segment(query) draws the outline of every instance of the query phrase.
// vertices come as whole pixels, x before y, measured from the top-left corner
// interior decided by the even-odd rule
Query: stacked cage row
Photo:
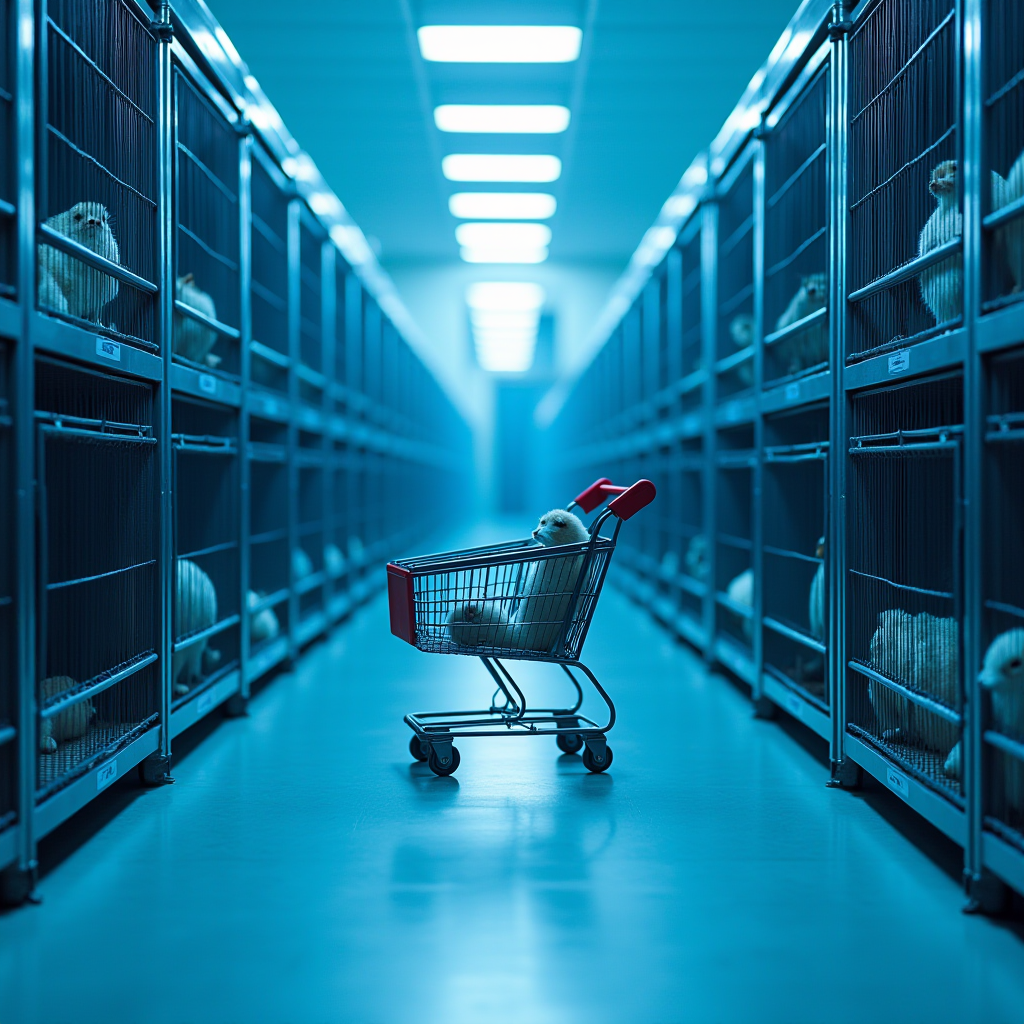
[[[148,784],[168,780],[174,736],[217,707],[241,714],[255,682],[366,600],[385,580],[378,567],[432,527],[469,439],[458,415],[288,175],[278,143],[250,127],[236,93],[184,27],[209,16],[195,4],[149,9],[130,0],[54,0],[36,5],[0,0],[0,606],[0,896],[18,900],[31,884],[38,840],[136,766]],[[414,517],[401,499],[420,495]]]
[[[876,0],[849,10],[825,3],[804,5],[788,31],[810,41],[804,54],[779,55],[731,118],[709,153],[709,182],[688,194],[691,210],[672,247],[575,386],[554,429],[589,442],[567,456],[566,471],[581,480],[608,473],[650,476],[665,497],[661,516],[624,551],[617,579],[653,615],[748,683],[757,713],[771,716],[780,705],[829,741],[833,784],[854,785],[866,769],[964,847],[968,893],[986,906],[997,902],[1004,882],[1024,892],[1024,537],[1021,533],[1024,334],[1024,20],[1013,0]]]

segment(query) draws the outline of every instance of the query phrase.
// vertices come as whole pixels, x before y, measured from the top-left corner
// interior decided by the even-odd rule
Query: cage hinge
[[[155,20],[150,22],[150,30],[157,41],[169,43],[173,41],[174,33],[173,26],[170,22],[166,22],[161,20]]]
[[[236,134],[242,138],[247,138],[254,135],[254,130],[252,122],[244,113],[240,115],[234,126]]]
[[[849,19],[845,19],[829,22],[827,28],[828,38],[832,41],[837,41],[841,39],[849,33],[852,27],[852,23]]]

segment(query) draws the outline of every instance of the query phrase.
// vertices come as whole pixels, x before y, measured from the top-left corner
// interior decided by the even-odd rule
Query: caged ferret
[[[117,279],[90,267],[71,256],[48,245],[42,244],[37,246],[38,303],[45,308],[99,324],[102,310],[117,296],[119,287]],[[48,218],[45,223],[48,227],[114,263],[119,264],[119,247],[111,227],[109,213],[101,203],[81,201],[69,210]]]
[[[262,600],[262,596],[253,590],[247,590],[247,606],[250,616],[250,644],[255,645],[276,637],[280,631],[279,621],[273,609],[268,607],[256,612],[256,609]]]
[[[218,618],[216,589],[210,577],[194,562],[181,558],[177,562],[174,614],[175,630],[178,636],[184,638],[207,629],[215,624]],[[207,649],[207,639],[202,639],[172,654],[172,680],[173,692],[177,697],[188,693],[219,660],[220,653]]]
[[[221,358],[210,352],[217,340],[217,331],[175,310],[173,322],[173,352],[195,363],[203,363],[215,369],[221,362]],[[216,306],[211,296],[196,286],[192,272],[176,278],[176,296],[178,300],[212,320],[216,320]]]
[[[60,744],[84,736],[89,730],[95,716],[95,710],[91,700],[86,699],[78,702],[52,716],[40,719],[40,753],[48,755],[56,753]],[[45,678],[39,683],[39,700],[41,704],[75,687],[77,683],[70,677],[62,675]]]
[[[776,343],[775,347],[776,365],[787,374],[794,374],[826,362],[828,358],[828,338],[827,327],[824,321],[819,320],[811,326]],[[827,281],[825,273],[816,273],[802,277],[800,287],[776,322],[775,329],[779,331],[789,327],[826,306],[827,290]]]

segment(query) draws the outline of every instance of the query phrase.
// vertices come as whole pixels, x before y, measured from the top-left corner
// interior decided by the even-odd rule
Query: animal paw
[[[218,368],[222,361],[222,357],[212,353],[206,354],[205,361],[210,368]]]
[[[58,746],[52,736],[46,736],[41,738],[40,747],[40,753],[47,755],[51,755],[57,752]]]
[[[173,691],[176,696],[181,696],[187,694],[190,689],[189,685],[183,682],[176,682],[173,687]]]

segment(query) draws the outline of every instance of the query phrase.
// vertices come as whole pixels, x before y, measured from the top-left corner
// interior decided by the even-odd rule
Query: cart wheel
[[[450,763],[446,765],[441,765],[432,747],[427,760],[428,766],[433,773],[441,777],[449,776],[457,770],[460,764],[460,753],[456,747],[452,746],[451,750],[452,754]]]
[[[418,735],[414,733],[409,742],[409,747],[410,755],[416,760],[422,762],[426,761],[427,757],[422,751],[421,741]]]
[[[567,754],[577,754],[584,745],[582,737],[578,734],[559,734],[555,739],[560,750]]]
[[[582,761],[587,770],[593,773],[600,773],[605,771],[611,766],[613,759],[612,749],[606,745],[606,755],[602,763],[598,764],[595,762],[593,754],[589,747],[585,747],[582,754]]]

